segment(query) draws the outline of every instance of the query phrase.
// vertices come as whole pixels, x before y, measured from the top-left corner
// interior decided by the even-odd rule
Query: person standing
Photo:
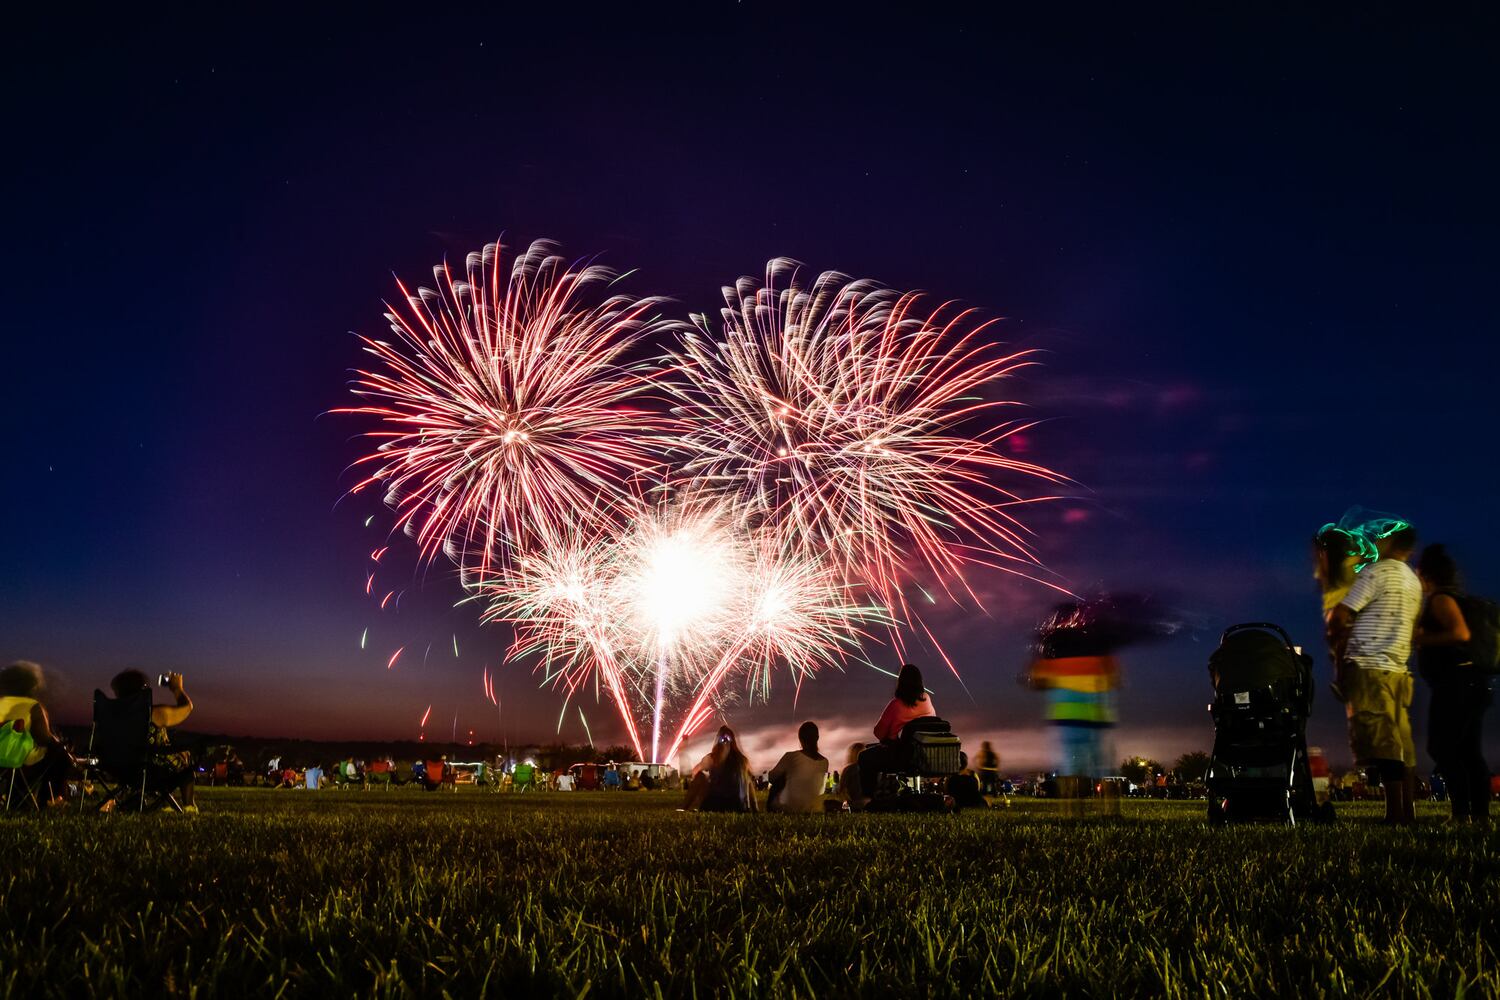
[[[1331,637],[1333,633],[1329,627],[1335,610],[1352,588],[1357,575],[1376,555],[1373,545],[1358,531],[1344,529],[1331,523],[1325,525],[1313,538],[1313,549],[1315,569],[1314,575],[1320,587],[1322,616],[1327,634]],[[1336,673],[1339,659],[1330,639],[1329,652]],[[1342,698],[1335,681],[1335,695]]]
[[[1055,771],[1059,798],[1069,800],[1072,805],[1092,794],[1095,780],[1108,773],[1110,750],[1109,734],[1116,720],[1112,691],[1118,686],[1119,668],[1113,650],[1117,642],[1106,625],[1096,620],[1097,612],[1084,603],[1061,605],[1038,627],[1034,657],[1022,679],[1033,688],[1048,693],[1047,717],[1056,741]]]
[[[977,759],[977,765],[976,772],[980,787],[981,794],[988,796],[998,795],[1000,759],[990,741],[983,741]]]
[[[1366,564],[1374,560],[1376,554],[1372,546],[1361,533],[1341,528],[1334,524],[1326,524],[1313,539],[1315,570],[1314,575],[1319,584],[1322,597],[1322,608],[1325,622],[1352,587],[1357,575]]]
[[[1463,613],[1458,565],[1442,544],[1427,545],[1417,563],[1425,600],[1416,637],[1419,672],[1432,689],[1429,713],[1428,750],[1444,780],[1454,822],[1461,824],[1488,821],[1490,794],[1490,771],[1482,750],[1483,717],[1492,700],[1488,674],[1476,665],[1470,652],[1471,629]]]
[[[1416,545],[1416,531],[1403,521],[1378,538],[1379,559],[1359,573],[1351,589],[1333,610],[1328,623],[1330,645],[1336,656],[1335,691],[1344,701],[1352,751],[1358,764],[1376,771],[1386,791],[1386,822],[1405,825],[1414,821],[1416,762],[1409,712],[1415,683],[1408,666],[1414,633],[1422,605],[1422,585],[1407,563]]]

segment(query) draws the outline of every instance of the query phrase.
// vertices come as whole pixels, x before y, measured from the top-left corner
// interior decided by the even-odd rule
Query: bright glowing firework
[[[698,679],[693,700],[685,712],[665,758],[672,759],[684,741],[710,719],[721,697],[721,684],[738,670],[746,671],[748,693],[769,700],[771,675],[778,663],[785,663],[798,686],[824,665],[837,665],[856,653],[868,627],[895,625],[885,609],[877,605],[854,603],[848,586],[834,568],[805,552],[787,551],[775,536],[763,532],[753,550],[743,592],[736,602],[736,617],[711,668]]]
[[[615,296],[590,307],[585,294],[610,276],[597,266],[571,267],[538,242],[503,276],[497,246],[469,256],[462,279],[438,268],[438,290],[405,291],[408,309],[388,314],[397,342],[364,339],[381,368],[358,373],[353,390],[370,404],[347,410],[376,417],[374,470],[355,490],[379,483],[426,561],[446,553],[490,619],[511,623],[516,637],[507,659],[534,655],[568,702],[589,683],[615,704],[638,755],[645,758],[642,725],[651,725],[651,757],[657,760],[669,699],[683,695],[668,756],[724,702],[728,678],[744,675],[749,696],[766,696],[773,668],[784,662],[797,680],[848,657],[867,627],[895,625],[890,609],[925,630],[907,606],[907,588],[930,580],[949,593],[969,591],[964,567],[978,563],[1028,575],[1036,561],[1012,508],[1038,499],[1014,491],[1020,479],[1062,480],[1046,468],[1002,453],[1003,440],[1031,425],[1004,419],[996,385],[1030,362],[1027,352],[1007,353],[988,339],[988,325],[948,303],[924,312],[917,297],[827,272],[804,289],[788,260],[771,261],[764,285],[746,278],[727,291],[722,338],[700,318],[657,372],[628,364],[637,342],[676,327],[652,314],[658,300]],[[670,478],[694,499],[652,510],[635,498]],[[658,381],[676,404],[670,416],[652,411],[646,395]],[[499,707],[492,676],[484,671],[486,697]],[[379,604],[400,606],[400,592],[389,590]],[[851,599],[855,586],[872,600]]]
[[[946,590],[953,584],[970,593],[962,572],[967,563],[1023,572],[1037,561],[1011,508],[1027,502],[997,476],[1060,481],[1063,477],[1041,466],[1000,453],[1000,441],[1032,425],[998,418],[1016,402],[994,397],[994,385],[1030,363],[1029,352],[1007,353],[989,339],[991,324],[947,303],[923,312],[918,294],[896,292],[829,271],[804,288],[790,260],[771,260],[763,285],[747,277],[726,290],[722,337],[712,335],[703,316],[672,355],[682,374],[670,387],[679,404],[673,412],[688,425],[677,441],[687,458],[682,473],[704,487],[744,499],[789,542],[811,547],[838,566],[846,579],[865,583],[882,603],[910,615],[902,589],[917,570],[929,574]]]
[[[725,698],[724,682],[745,667],[750,670],[749,692],[767,695],[771,671],[783,661],[799,680],[825,665],[841,663],[855,647],[863,624],[890,621],[879,608],[852,602],[836,571],[809,554],[786,554],[777,539],[756,535],[725,505],[687,502],[645,517],[634,529],[591,545],[556,547],[520,560],[515,571],[479,591],[489,603],[485,617],[511,622],[517,637],[512,656],[538,656],[550,680],[570,697],[591,679],[609,693],[639,755],[646,749],[638,722],[651,724],[651,759],[657,760],[670,722],[664,715],[674,694],[685,693],[693,699],[670,738],[668,758]]]
[[[732,629],[736,616],[744,614],[750,569],[741,535],[733,530],[729,510],[694,503],[675,505],[656,517],[644,519],[625,540],[619,552],[619,568],[613,583],[614,598],[625,613],[638,658],[654,665],[652,709],[652,761],[658,761],[663,713],[669,685],[703,669],[697,658],[710,650]]]
[[[627,496],[626,483],[657,464],[655,439],[667,421],[632,401],[651,386],[650,375],[625,357],[636,342],[675,326],[653,315],[662,300],[614,295],[589,305],[595,287],[611,284],[614,274],[598,265],[570,266],[548,241],[537,241],[504,272],[501,248],[494,243],[467,257],[464,274],[456,278],[446,264],[435,269],[437,288],[410,292],[398,282],[407,309],[391,307],[387,315],[396,342],[360,337],[381,366],[357,372],[352,391],[369,404],[338,411],[375,416],[381,425],[366,435],[380,442],[373,453],[355,463],[375,467],[351,492],[379,483],[398,514],[396,526],[416,536],[424,560],[444,551],[461,566],[486,571],[514,552],[567,537],[578,524],[612,519]]]

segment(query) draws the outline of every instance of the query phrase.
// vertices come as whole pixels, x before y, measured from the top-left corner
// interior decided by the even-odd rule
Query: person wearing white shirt
[[[1407,563],[1416,545],[1416,531],[1407,524],[1377,540],[1380,560],[1362,570],[1348,593],[1333,611],[1329,624],[1331,644],[1338,654],[1336,690],[1345,702],[1351,745],[1357,763],[1376,770],[1386,791],[1386,822],[1405,825],[1414,821],[1416,755],[1409,714],[1415,684],[1407,663],[1423,600],[1421,583]]]
[[[800,750],[787,752],[769,773],[771,790],[767,810],[776,812],[809,813],[820,811],[829,767],[828,760],[818,752],[819,729],[814,722],[803,722],[798,731]]]

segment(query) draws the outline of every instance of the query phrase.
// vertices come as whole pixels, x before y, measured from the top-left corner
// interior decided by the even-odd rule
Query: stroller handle
[[[1290,651],[1296,654],[1296,647],[1287,632],[1281,626],[1268,622],[1249,622],[1230,626],[1221,634],[1220,645],[1231,635],[1240,631],[1249,630],[1263,630],[1272,632],[1279,636]]]

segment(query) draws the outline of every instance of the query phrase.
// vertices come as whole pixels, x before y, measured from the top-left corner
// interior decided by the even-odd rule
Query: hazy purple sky
[[[999,336],[1049,353],[1016,393],[1051,421],[1029,435],[1029,455],[1072,474],[1086,489],[1032,518],[1042,556],[1073,588],[1135,589],[1173,603],[1191,626],[1179,640],[1127,654],[1119,750],[1169,755],[1209,745],[1205,658],[1227,623],[1270,618],[1313,648],[1319,625],[1307,538],[1352,503],[1401,512],[1456,552],[1477,590],[1500,594],[1500,546],[1488,531],[1495,497],[1492,280],[1497,266],[1495,17],[1422,21],[1417,14],[1226,16],[1181,10],[1040,21],[899,18],[741,3],[678,13],[416,18],[381,13],[70,15],[11,25],[0,65],[11,137],[4,329],[7,487],[0,496],[0,658],[34,658],[50,669],[60,715],[86,719],[88,693],[124,665],[184,670],[198,699],[195,727],[309,736],[411,737],[429,703],[432,731],[497,729],[479,678],[503,656],[505,632],[477,627],[446,572],[404,577],[400,611],[381,614],[364,594],[366,558],[391,522],[374,496],[340,504],[358,422],[319,414],[345,402],[346,370],[361,359],[352,331],[379,333],[394,274],[413,282],[503,233],[512,245],[545,236],[633,275],[631,290],[673,296],[684,312],[717,309],[720,287],[777,255],[966,301],[1005,317]],[[928,664],[936,705],[971,739],[992,736],[1013,765],[1042,762],[1039,697],[1016,686],[1026,630],[1049,601],[1044,590],[982,579],[988,613],[940,608],[932,618],[967,685]],[[889,695],[887,678],[853,669],[733,716],[756,732],[814,717],[849,734],[868,727]],[[550,739],[560,703],[515,664],[500,673],[510,738]],[[1341,716],[1326,696],[1317,705],[1314,738],[1342,754]],[[596,740],[618,739],[608,709],[588,703]],[[574,713],[561,736],[583,737]]]

